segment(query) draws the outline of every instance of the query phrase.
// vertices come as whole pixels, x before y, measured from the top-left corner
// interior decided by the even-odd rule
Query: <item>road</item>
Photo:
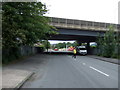
[[[42,55],[44,56],[39,59],[43,59],[46,60],[43,65],[41,65],[37,68],[37,72],[20,88],[118,88],[118,65],[107,62],[102,61],[91,58],[87,56],[77,56],[77,58],[75,59],[70,56],[72,55]]]

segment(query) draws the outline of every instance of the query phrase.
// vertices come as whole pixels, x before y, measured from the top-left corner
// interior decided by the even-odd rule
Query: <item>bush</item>
[[[113,26],[110,26],[109,29],[109,31],[105,31],[107,32],[103,35],[105,36],[103,37],[99,35],[98,40],[97,39],[98,44],[97,48],[100,50],[99,53],[101,55],[104,57],[110,58],[111,57],[116,57],[116,55],[114,55],[116,47],[117,40],[116,39],[116,35],[114,34],[114,30]]]
[[[21,56],[19,50],[19,48],[11,48],[7,49],[3,49],[3,50],[2,54],[3,52],[2,57],[2,63],[5,64],[6,64],[12,61],[17,59]]]

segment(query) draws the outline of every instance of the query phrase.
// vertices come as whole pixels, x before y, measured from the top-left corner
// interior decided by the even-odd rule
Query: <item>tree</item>
[[[104,56],[108,57],[112,57],[110,56],[113,55],[115,50],[116,41],[113,27],[111,25],[109,28],[109,31],[106,32],[104,37],[104,41],[103,45],[104,43],[104,47],[105,53],[104,51]]]
[[[115,35],[113,26],[110,26],[109,29],[109,31],[106,31],[105,35],[104,33],[104,37],[100,37],[99,35],[98,42],[98,47],[100,51],[100,54],[103,56],[108,57],[112,57],[110,56],[114,55],[115,50],[116,46],[116,36]]]
[[[78,46],[78,43],[76,41],[72,44],[74,47]]]
[[[56,44],[56,48],[60,48],[58,49],[63,48],[70,47],[71,46],[75,47],[79,44],[76,42],[72,42],[74,43],[66,42],[68,43],[62,42],[64,43],[60,43]]]
[[[66,43],[67,47],[73,46],[72,43],[68,42]]]
[[[48,24],[49,20],[50,19],[44,16],[43,16],[47,11],[46,6],[40,2],[4,2],[2,5],[2,10],[3,16],[2,20],[3,28],[2,26],[3,32],[2,30],[3,42],[3,47],[9,48],[12,47],[17,47],[21,45],[32,45],[42,39],[44,39],[48,37],[47,35],[52,33],[56,33],[52,30],[53,27]]]
[[[43,45],[45,49],[51,48],[49,47],[51,46],[49,41],[48,40],[44,40],[40,42],[43,44]]]
[[[103,55],[104,50],[103,45],[104,39],[103,38],[99,33],[98,36],[98,37],[96,41],[97,43],[98,55],[104,56]]]
[[[64,42],[62,43],[60,43],[56,44],[56,48],[60,48],[58,49],[62,48],[65,48],[66,47],[66,43]]]

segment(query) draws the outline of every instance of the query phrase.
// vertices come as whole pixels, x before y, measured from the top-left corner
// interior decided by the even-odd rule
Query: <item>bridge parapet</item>
[[[51,20],[49,24],[56,27],[60,28],[64,28],[77,29],[89,30],[98,31],[108,31],[109,30],[109,26],[112,25],[115,29],[115,31],[120,31],[120,24],[115,24],[107,23],[95,22],[89,21],[77,20],[71,19],[59,18],[51,17]]]

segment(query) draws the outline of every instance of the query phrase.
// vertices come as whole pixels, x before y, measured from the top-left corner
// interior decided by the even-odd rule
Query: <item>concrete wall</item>
[[[6,63],[10,62],[14,60],[16,60],[23,57],[24,56],[28,56],[33,55],[38,53],[42,53],[43,49],[40,47],[36,47],[26,46],[22,46],[18,48],[12,47],[14,48],[4,49],[2,51],[2,63]]]
[[[26,56],[32,54],[36,54],[37,53],[37,49],[35,47],[25,46],[21,46],[19,49],[19,51],[21,55],[22,56]]]

